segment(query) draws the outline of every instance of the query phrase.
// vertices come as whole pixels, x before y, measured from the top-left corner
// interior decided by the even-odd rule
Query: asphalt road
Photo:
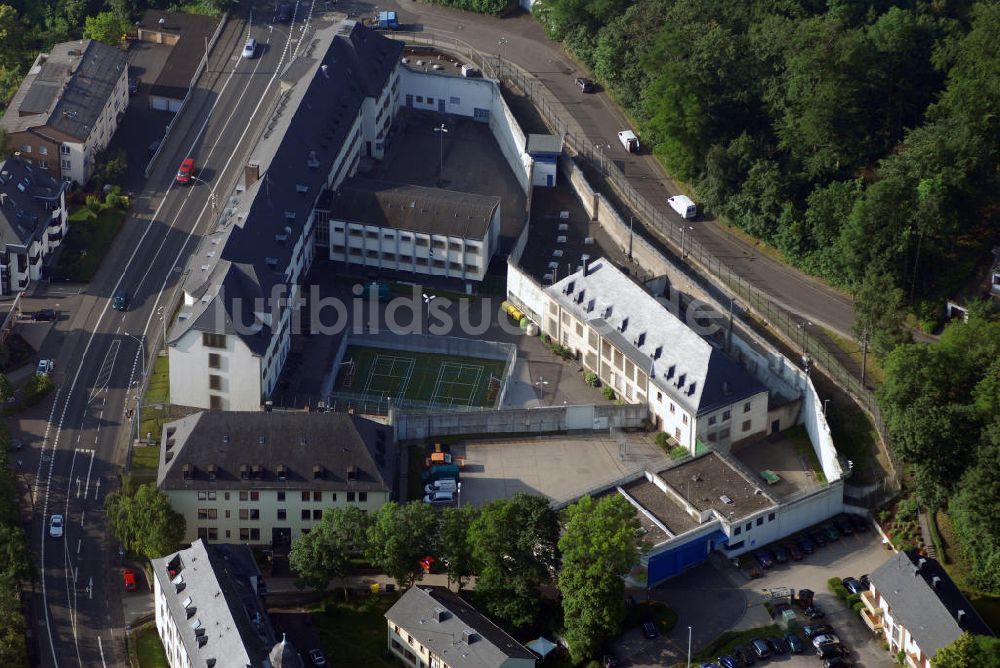
[[[733,234],[727,227],[710,216],[686,222],[666,207],[666,197],[682,192],[648,151],[638,155],[627,153],[617,138],[617,131],[630,127],[628,121],[606,93],[582,94],[574,81],[575,77],[588,75],[565,52],[559,43],[546,38],[542,26],[528,15],[502,19],[406,0],[384,0],[374,3],[351,0],[341,0],[337,7],[363,16],[374,9],[399,11],[400,22],[408,29],[431,31],[463,40],[479,50],[514,62],[535,75],[565,106],[595,146],[604,147],[607,157],[621,169],[633,187],[649,202],[660,205],[676,227],[688,226],[687,236],[696,240],[733,271],[795,315],[849,337],[854,316],[850,297],[783,263],[761,251],[757,245]]]
[[[214,199],[227,196],[241,176],[247,154],[270,114],[277,87],[276,74],[301,44],[301,24],[270,27],[256,19],[249,24],[250,6],[241,4],[221,35],[189,108],[185,111],[128,218],[94,280],[81,291],[57,285],[38,289],[24,309],[59,307],[64,316],[45,340],[40,356],[55,359],[57,390],[52,398],[18,420],[15,430],[32,446],[23,453],[23,472],[31,490],[34,509],[29,538],[43,575],[31,607],[42,666],[125,666],[119,578],[115,543],[108,533],[103,512],[104,497],[117,483],[117,473],[127,459],[128,435],[133,427],[125,412],[135,406],[135,396],[162,325],[163,312],[175,303],[184,265],[199,236],[213,224]],[[174,173],[185,156],[193,156],[199,165],[198,180],[190,187],[174,186]],[[111,297],[122,288],[131,294],[130,308],[124,313],[110,309]],[[49,517],[58,512],[67,518],[64,537],[49,537]],[[239,57],[248,32],[259,40],[258,57],[250,60]],[[270,19],[269,8],[259,14]]]

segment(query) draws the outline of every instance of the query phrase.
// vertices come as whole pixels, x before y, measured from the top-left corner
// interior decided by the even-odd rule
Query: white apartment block
[[[84,184],[90,178],[96,154],[107,147],[128,104],[128,67],[125,52],[111,46],[90,39],[56,44],[49,52],[38,55],[7,109],[0,124],[7,133],[7,147],[39,169],[46,170],[58,179]]]
[[[206,540],[285,548],[320,521],[325,509],[354,506],[366,512],[375,512],[394,496],[396,453],[390,428],[357,416],[333,413],[321,413],[205,411],[174,421],[164,425],[157,486],[167,495],[174,510],[185,516],[187,532],[184,541]]]
[[[317,206],[323,194],[354,174],[363,155],[378,159],[383,153],[393,115],[398,106],[399,62],[403,46],[353,21],[345,21],[317,33],[317,57],[300,57],[290,64],[281,80],[287,103],[276,111],[245,169],[245,178],[221,214],[217,229],[203,238],[188,267],[179,314],[168,335],[172,404],[221,410],[259,410],[275,388],[290,347],[292,314],[301,277],[310,269],[315,251]]]
[[[500,198],[357,178],[352,178],[344,182],[329,199],[329,256],[331,260],[375,268],[475,281],[483,279],[497,244],[500,228]]]
[[[694,331],[674,312],[666,301],[652,295],[605,259],[595,260],[549,287],[543,288],[512,264],[508,266],[508,299],[534,318],[544,333],[574,352],[585,368],[599,375],[600,380],[627,403],[647,404],[657,429],[669,434],[676,442],[694,453],[700,442],[725,449],[735,443],[767,434],[769,390],[748,371],[725,353],[717,341]]]

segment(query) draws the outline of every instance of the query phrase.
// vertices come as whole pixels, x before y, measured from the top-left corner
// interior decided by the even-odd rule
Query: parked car
[[[833,634],[833,628],[826,624],[815,624],[813,625],[807,625],[803,627],[803,633],[810,639],[826,634]]]
[[[643,634],[647,639],[654,639],[659,636],[659,632],[655,624],[652,620],[647,619],[641,623]]]
[[[849,660],[841,656],[835,656],[824,660],[824,668],[849,668],[853,665]]]
[[[595,84],[591,79],[583,77],[578,77],[575,81],[578,87],[585,93],[592,93],[595,89]]]
[[[845,656],[848,652],[841,644],[828,643],[819,646],[816,650],[816,655],[821,659],[828,659]]]
[[[866,590],[870,589],[870,578],[868,574],[864,574],[859,577],[860,582]]]
[[[64,526],[63,515],[59,514],[53,514],[50,519],[50,524],[49,533],[52,538],[61,538],[63,535],[63,530]]]
[[[765,550],[758,550],[753,553],[753,557],[761,567],[761,568],[768,569],[773,567],[774,563],[773,557],[769,551]]]
[[[141,79],[137,78],[129,77],[128,82],[128,90],[130,95],[133,95],[137,93],[141,85]]]
[[[32,319],[35,321],[54,321],[58,319],[58,314],[56,310],[52,309],[42,309],[32,313]]]
[[[112,308],[117,311],[123,312],[127,310],[130,300],[129,293],[125,290],[118,290],[115,294],[112,301]]]
[[[177,183],[186,185],[192,182],[194,173],[196,166],[195,160],[191,157],[187,157],[181,164],[177,173],[175,180]]]
[[[275,21],[282,23],[289,22],[292,17],[292,5],[288,2],[282,2],[278,4],[275,16]]]
[[[858,580],[852,577],[848,577],[841,580],[842,585],[852,594],[859,594],[865,590],[864,585]]]
[[[844,516],[838,516],[831,521],[841,535],[850,535],[854,533],[854,529],[852,523]]]
[[[792,560],[797,561],[802,560],[804,557],[803,551],[794,541],[786,541],[783,545],[784,549],[787,551],[788,555]]]
[[[788,649],[782,638],[775,636],[768,636],[766,641],[773,654],[776,656],[782,655],[787,653]]]
[[[821,530],[817,529],[811,529],[806,532],[808,536],[817,547],[822,547],[827,544],[827,540],[825,534]]]
[[[158,150],[160,146],[162,140],[156,140],[152,142],[147,146],[147,155],[150,157],[154,156]]]
[[[48,376],[54,369],[54,361],[50,359],[41,359],[38,363],[35,374],[39,376]]]
[[[754,665],[756,660],[755,658],[754,651],[749,647],[737,647],[733,649],[733,654],[741,663],[744,668]]]
[[[617,668],[619,664],[615,656],[611,654],[604,654],[602,661],[602,668]]]
[[[718,664],[714,662],[703,662],[705,663],[701,663],[699,668],[720,668]]]
[[[438,491],[425,495],[423,498],[424,503],[435,505],[450,505],[454,500],[454,495],[452,492],[444,491]]]
[[[801,654],[804,650],[804,644],[801,638],[796,634],[791,632],[785,633],[784,639],[791,653],[796,654]]]
[[[861,533],[867,532],[869,524],[867,518],[856,514],[848,514],[847,516],[855,531]]]
[[[449,479],[441,479],[429,484],[425,485],[424,489],[426,494],[432,494],[439,491],[443,491],[455,493],[457,490],[457,481],[454,479],[447,478]]]
[[[824,532],[825,536],[829,542],[838,541],[840,537],[840,533],[837,529],[832,522],[827,522],[820,527],[821,531]]]
[[[751,639],[751,646],[754,652],[755,658],[762,660],[770,658],[770,649],[765,640],[758,638]]]
[[[137,585],[135,573],[132,569],[125,569],[123,572],[123,582],[125,590],[129,592],[133,592],[137,590]]]
[[[771,551],[774,557],[775,562],[779,564],[787,563],[789,559],[787,551],[781,546],[775,546]]]
[[[312,662],[314,666],[326,666],[327,662],[325,657],[323,653],[320,649],[311,649],[309,652],[309,657]]]
[[[245,59],[250,59],[254,58],[256,51],[257,43],[255,38],[251,37],[246,41],[242,53],[242,57]]]
[[[825,612],[819,607],[814,605],[808,607],[804,610],[804,614],[811,620],[821,619],[825,617]]]
[[[820,646],[830,644],[840,644],[840,640],[836,635],[827,633],[819,635],[812,639],[813,646],[818,649]]]
[[[801,549],[804,554],[813,554],[815,550],[815,546],[812,540],[806,536],[800,536],[796,541],[796,545]]]
[[[741,662],[732,655],[725,655],[719,657],[717,661],[722,668],[741,668]]]

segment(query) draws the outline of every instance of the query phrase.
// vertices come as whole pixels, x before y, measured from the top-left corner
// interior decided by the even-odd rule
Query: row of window
[[[63,155],[70,155],[71,151],[70,147],[65,145],[60,145],[60,153]],[[32,151],[32,145],[21,145],[21,152],[29,155]],[[46,146],[38,146],[38,154],[43,156],[48,155],[48,150]]]
[[[441,259],[434,259],[429,262],[429,258],[406,256],[400,256],[391,251],[381,252],[371,249],[363,251],[352,246],[349,250],[349,259],[353,261],[360,261],[364,259],[379,260],[387,262],[394,262],[413,263],[422,267],[431,266],[438,269],[447,269],[453,272],[463,272],[463,264],[459,262],[446,262]],[[464,272],[469,273],[475,273],[479,271],[479,265],[472,263],[464,264]],[[344,243],[335,240],[332,244],[333,252],[344,254]]]
[[[239,537],[240,541],[247,542],[253,541],[255,542],[260,540],[260,528],[239,528]],[[214,541],[218,540],[219,533],[217,527],[198,527],[197,532],[198,538]],[[231,530],[226,529],[224,533],[226,539],[231,539]]]
[[[743,406],[743,413],[749,413],[752,408],[752,401],[746,401]],[[722,414],[721,418],[723,422],[728,421],[731,417],[731,410],[725,410]],[[716,424],[716,418],[718,417],[713,415],[708,418],[708,425],[710,426]]]
[[[750,532],[755,523],[758,526],[762,526],[765,520],[764,516],[756,518],[756,522],[752,521],[746,522],[745,527],[735,526],[733,530],[733,535],[740,535],[743,530]],[[773,511],[766,516],[766,521],[769,523],[775,520],[776,515]]]
[[[399,232],[399,240],[404,243],[414,243],[419,247],[428,247],[433,243],[433,248],[441,250],[447,249],[453,251],[461,251],[463,247],[462,242],[451,240],[434,239],[424,236],[415,236],[407,232]],[[396,230],[389,228],[380,228],[376,230],[368,228],[362,229],[355,227],[349,227],[347,232],[350,237],[359,238],[377,239],[381,237],[389,239],[396,239]],[[341,224],[333,224],[333,233],[343,233],[345,227]],[[478,245],[473,243],[466,243],[470,251],[478,250]]]
[[[326,497],[331,502],[338,502],[338,492],[325,493],[321,491],[301,491],[300,496],[302,502],[309,502],[322,503]],[[240,501],[260,501],[260,492],[256,490],[242,490],[238,492]],[[347,502],[367,502],[367,492],[361,491],[357,492],[349,491],[345,493]],[[197,492],[197,499],[201,501],[212,501],[217,500],[218,492],[210,490]],[[284,491],[276,491],[278,502],[286,501],[288,494]],[[222,493],[225,501],[231,500],[231,492],[227,491]]]
[[[239,511],[239,519],[242,521],[257,521],[261,520],[259,508],[241,508]],[[302,509],[300,512],[300,519],[304,521],[312,520],[317,521],[322,519],[323,509]],[[200,521],[213,520],[218,519],[218,510],[214,508],[199,508],[197,511],[197,519]],[[280,508],[276,510],[276,520],[287,520],[287,509]],[[223,514],[226,519],[232,519],[231,510],[226,509]]]

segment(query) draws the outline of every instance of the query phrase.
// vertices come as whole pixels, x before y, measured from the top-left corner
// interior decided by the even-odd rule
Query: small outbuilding
[[[532,173],[532,185],[536,187],[554,187],[556,183],[556,177],[558,165],[558,160],[562,152],[563,141],[561,136],[545,134],[529,134],[527,140],[526,151],[531,157],[533,162]]]

